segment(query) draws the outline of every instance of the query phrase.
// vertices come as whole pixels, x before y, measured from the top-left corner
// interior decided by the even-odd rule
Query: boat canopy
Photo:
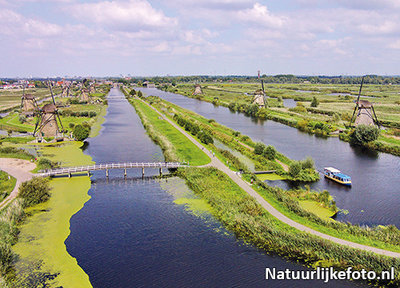
[[[335,168],[331,167],[325,167],[324,170],[326,170],[332,173],[341,173],[341,171]]]

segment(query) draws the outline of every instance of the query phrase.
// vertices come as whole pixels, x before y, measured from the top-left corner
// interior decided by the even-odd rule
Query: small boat
[[[344,174],[339,170],[335,168],[331,167],[327,167],[325,168],[324,169],[324,175],[325,177],[343,185],[350,186],[352,185],[351,178],[350,176]]]

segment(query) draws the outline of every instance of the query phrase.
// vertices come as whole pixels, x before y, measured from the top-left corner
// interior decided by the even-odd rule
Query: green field
[[[134,106],[142,120],[143,123],[146,128],[152,127],[150,132],[148,128],[147,130],[151,137],[157,134],[158,139],[164,139],[156,142],[164,142],[164,147],[159,143],[163,149],[169,151],[165,156],[172,158],[167,161],[175,160],[173,161],[188,162],[194,166],[203,165],[207,164],[211,161],[209,157],[188,139],[180,132],[146,104],[140,100],[134,99],[130,101]]]

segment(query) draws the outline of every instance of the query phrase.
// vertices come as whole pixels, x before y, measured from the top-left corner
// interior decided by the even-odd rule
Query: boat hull
[[[351,180],[349,183],[348,181],[346,182],[340,180],[332,177],[325,174],[324,175],[325,177],[340,184],[345,186],[349,186],[349,187],[352,185]]]

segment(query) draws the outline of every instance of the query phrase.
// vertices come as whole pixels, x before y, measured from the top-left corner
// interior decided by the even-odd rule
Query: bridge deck
[[[83,172],[88,172],[96,170],[124,169],[140,168],[144,169],[145,168],[174,168],[185,167],[188,165],[178,162],[132,162],[128,163],[121,163],[99,164],[87,166],[68,167],[50,170],[40,171],[42,173],[38,173],[37,176],[44,177],[49,177],[53,176],[69,174]]]

